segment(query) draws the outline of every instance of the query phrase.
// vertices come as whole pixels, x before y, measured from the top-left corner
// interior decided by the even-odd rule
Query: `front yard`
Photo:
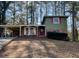
[[[12,57],[10,58],[43,58],[47,57],[52,58],[64,58],[62,57],[66,58],[75,57],[79,57],[79,42],[74,42],[62,41],[50,39],[44,38],[27,38],[29,39],[23,38],[17,38],[15,39],[0,51],[0,57],[3,58],[3,57],[6,58],[4,57],[8,58]]]

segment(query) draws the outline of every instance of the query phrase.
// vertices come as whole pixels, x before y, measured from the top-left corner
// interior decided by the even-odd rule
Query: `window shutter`
[[[61,17],[59,17],[59,22],[61,25]]]
[[[51,23],[53,23],[53,18],[52,16]]]

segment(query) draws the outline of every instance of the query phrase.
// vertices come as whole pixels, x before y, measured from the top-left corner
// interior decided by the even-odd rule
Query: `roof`
[[[30,27],[35,26],[33,27],[44,26],[46,25],[0,25],[0,27],[22,27],[23,26]]]
[[[46,18],[50,18],[57,17],[68,18],[68,16],[44,16],[43,21],[40,23],[44,24]]]

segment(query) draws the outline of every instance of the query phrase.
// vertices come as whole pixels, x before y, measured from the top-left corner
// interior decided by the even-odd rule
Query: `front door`
[[[39,26],[38,29],[38,37],[45,37],[45,27],[43,26]]]

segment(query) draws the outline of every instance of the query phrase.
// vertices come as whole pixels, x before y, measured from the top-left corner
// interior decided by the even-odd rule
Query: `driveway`
[[[0,51],[0,57],[3,58],[47,58],[45,57],[50,58],[63,58],[64,56],[64,58],[79,57],[79,42],[73,42],[63,41],[50,39],[44,38],[27,38],[29,39],[25,38],[17,38],[15,39],[9,44],[5,47],[4,46],[3,50]]]
[[[13,38],[0,38],[0,50],[6,45],[10,43],[12,39],[13,41]]]

